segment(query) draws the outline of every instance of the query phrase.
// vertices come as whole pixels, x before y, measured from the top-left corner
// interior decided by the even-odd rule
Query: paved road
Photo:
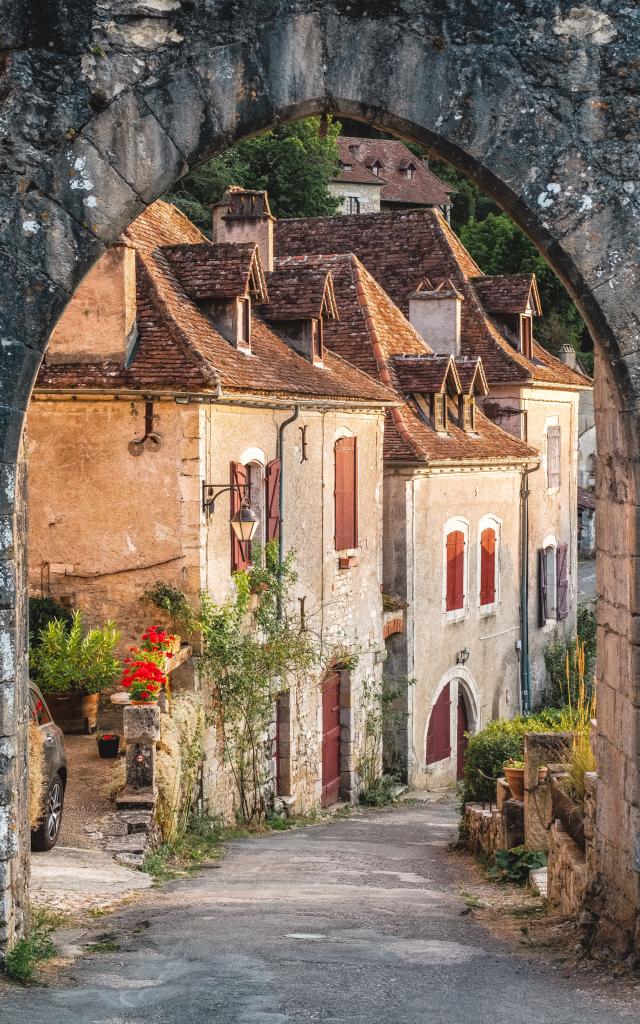
[[[596,566],[595,559],[582,560],[578,564],[578,602],[581,604],[595,599],[595,583],[596,585],[595,572]]]
[[[101,922],[125,935],[121,951],[81,960],[73,967],[74,987],[19,991],[0,1002],[0,1019],[8,1024],[373,1024],[619,1024],[639,1017],[612,1007],[574,981],[514,955],[470,916],[462,916],[463,860],[447,850],[454,816],[449,806],[423,805],[367,814],[316,827],[233,844],[221,867],[144,897],[142,904]]]

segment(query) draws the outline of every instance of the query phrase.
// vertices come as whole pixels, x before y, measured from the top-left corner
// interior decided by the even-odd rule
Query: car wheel
[[[45,799],[45,806],[43,818],[38,828],[31,833],[31,848],[35,851],[48,851],[54,847],[58,839],[61,826],[64,800],[64,786],[61,776],[56,773],[50,783]]]

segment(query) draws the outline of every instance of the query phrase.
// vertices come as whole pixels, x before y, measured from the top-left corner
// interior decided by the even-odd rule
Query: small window
[[[450,706],[450,684],[447,683],[438,697],[431,711],[427,733],[426,754],[426,765],[433,764],[449,758],[451,751]]]
[[[410,180],[414,179],[415,175],[415,168],[413,165],[409,165],[404,171],[404,176]]]
[[[250,348],[251,344],[251,301],[249,297],[243,297],[239,299],[239,321],[238,344],[244,348]]]
[[[337,439],[335,446],[335,489],[334,493],[335,515],[335,550],[355,549],[358,543],[357,478],[357,440],[354,436]]]
[[[569,582],[568,547],[565,543],[557,546],[553,542],[540,549],[539,555],[539,624],[543,627],[548,621],[563,620],[569,615]]]
[[[348,196],[346,201],[347,209],[348,214],[360,214],[360,201],[358,197]]]
[[[446,535],[446,598],[445,605],[447,613],[459,612],[464,610],[465,598],[466,568],[466,535],[462,530],[453,530]]]
[[[314,361],[321,361],[323,357],[323,321],[321,317],[317,320],[315,319],[311,321],[312,343],[312,353]]]
[[[559,488],[561,480],[561,429],[559,425],[548,425],[547,430],[547,485],[549,490]]]
[[[379,177],[383,168],[380,162],[376,160],[371,168],[373,174]]]
[[[532,357],[532,320],[530,315],[523,315],[520,319],[521,352],[530,360]]]
[[[349,163],[343,163],[342,165],[343,169],[347,171],[351,171],[353,169],[353,165]]]
[[[442,394],[433,394],[433,409],[434,429],[437,431],[446,431],[447,427],[447,413],[446,396]]]
[[[497,599],[497,543],[496,530],[492,527],[487,527],[481,531],[480,544],[480,603],[481,609],[486,610],[495,606]]]
[[[461,395],[458,400],[459,420],[461,428],[467,432],[473,432],[475,429],[475,400],[473,396]]]

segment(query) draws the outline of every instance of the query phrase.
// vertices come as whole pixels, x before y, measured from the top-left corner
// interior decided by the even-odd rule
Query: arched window
[[[492,516],[486,516],[479,522],[478,581],[480,611],[486,614],[495,610],[498,604],[499,594],[500,526],[500,522]]]
[[[448,619],[453,620],[464,616],[467,602],[468,564],[468,525],[465,520],[455,519],[449,521],[445,526],[444,577],[444,609]]]

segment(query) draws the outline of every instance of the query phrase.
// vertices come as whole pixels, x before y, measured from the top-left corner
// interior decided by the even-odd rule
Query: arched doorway
[[[425,3],[419,12],[398,7],[394,17],[345,5],[313,12],[288,3],[250,7],[239,22],[231,8],[204,23],[196,4],[150,16],[144,32],[127,32],[94,16],[93,6],[74,2],[42,18],[35,36],[30,17],[16,0],[6,17],[11,44],[3,70],[3,93],[9,121],[1,210],[0,291],[3,297],[0,388],[2,633],[0,733],[7,751],[0,805],[0,874],[4,882],[2,935],[9,939],[22,929],[27,852],[24,812],[25,765],[26,643],[24,587],[25,475],[19,451],[23,420],[37,368],[51,330],[79,280],[129,222],[191,166],[232,143],[284,119],[327,110],[368,121],[427,146],[478,181],[531,236],[575,298],[597,344],[597,406],[600,443],[598,589],[601,599],[599,658],[600,708],[617,710],[598,735],[598,761],[619,768],[600,780],[601,798],[613,807],[624,799],[618,780],[627,776],[629,795],[640,783],[635,747],[640,726],[625,730],[637,701],[637,586],[633,560],[638,549],[636,435],[639,398],[636,296],[640,269],[636,183],[640,175],[635,122],[627,123],[627,86],[612,55],[620,40],[625,40],[627,65],[635,59],[639,36],[633,5],[609,15],[586,8],[558,11],[533,28],[529,9],[509,4],[498,27],[490,1],[445,13],[440,4]],[[609,899],[603,912],[631,934],[640,905],[633,851],[640,825],[631,795],[619,819],[632,821],[622,837],[597,833],[594,849]],[[495,26],[489,43],[479,43],[478,25]],[[604,128],[618,140],[601,156]],[[64,85],[62,94],[51,88],[51,74]]]

